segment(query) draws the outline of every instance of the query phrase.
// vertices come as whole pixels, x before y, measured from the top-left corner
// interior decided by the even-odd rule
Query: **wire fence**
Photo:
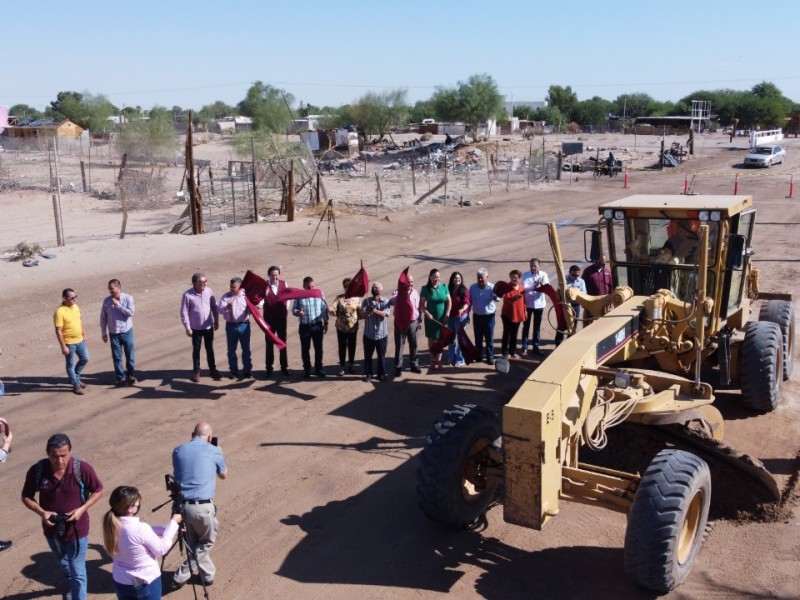
[[[528,148],[522,156],[512,155],[493,143],[464,146],[436,143],[403,148],[369,147],[354,158],[331,151],[315,157],[300,144],[291,157],[255,161],[255,174],[251,157],[236,156],[227,140],[203,139],[194,150],[196,170],[194,176],[201,199],[205,232],[260,221],[286,220],[288,193],[293,181],[295,205],[300,211],[313,210],[331,200],[352,212],[368,214],[405,209],[420,204],[471,203],[487,195],[527,189],[539,182],[558,178],[558,162],[553,152]],[[36,230],[14,232],[19,239],[32,239],[44,245],[62,245],[93,238],[106,238],[159,233],[191,233],[187,173],[183,153],[177,150],[172,157],[156,156],[145,151],[125,152],[116,139],[92,140],[84,136],[77,139],[57,138],[0,139],[0,197],[15,193],[17,202],[34,204],[41,215]],[[20,240],[8,239],[9,246]]]

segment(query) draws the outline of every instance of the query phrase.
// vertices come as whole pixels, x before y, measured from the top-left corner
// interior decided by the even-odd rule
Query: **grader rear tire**
[[[777,324],[781,330],[783,342],[783,365],[784,369],[783,376],[784,381],[789,379],[793,371],[794,347],[794,320],[793,307],[791,302],[780,300],[771,300],[764,303],[761,307],[758,320]]]
[[[466,528],[476,523],[485,513],[494,497],[499,480],[486,477],[486,468],[492,464],[487,452],[493,444],[499,447],[501,431],[500,422],[494,413],[484,408],[468,404],[454,406],[443,412],[428,437],[426,445],[420,456],[421,463],[417,471],[417,494],[420,506],[425,515],[438,523],[455,528]]]
[[[696,455],[680,450],[667,449],[658,453],[647,469],[638,487],[628,519],[624,550],[625,572],[641,586],[665,594],[681,584],[689,574],[700,549],[708,517],[711,492],[711,480],[709,466]]]
[[[773,411],[779,406],[782,394],[784,376],[783,339],[780,327],[777,324],[765,321],[749,323],[743,342],[741,361],[741,378],[742,401],[745,406],[756,411],[765,412]]]

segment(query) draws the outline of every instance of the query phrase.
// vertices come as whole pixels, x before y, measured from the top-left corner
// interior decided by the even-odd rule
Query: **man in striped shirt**
[[[327,305],[323,295],[319,297],[298,298],[294,300],[292,314],[299,318],[299,333],[301,345],[301,354],[305,378],[310,378],[311,372],[310,348],[313,341],[315,355],[314,374],[319,377],[325,377],[326,375],[323,369],[323,337],[328,327],[328,314]],[[313,278],[308,276],[303,279],[303,290],[312,290],[316,288]]]
[[[390,300],[382,296],[383,288],[381,282],[373,282],[371,288],[371,297],[365,298],[361,307],[361,317],[365,320],[363,337],[364,357],[364,380],[368,381],[373,375],[372,368],[372,353],[377,350],[377,380],[386,381],[385,366],[385,360],[388,338],[388,329],[387,325],[390,312]]]

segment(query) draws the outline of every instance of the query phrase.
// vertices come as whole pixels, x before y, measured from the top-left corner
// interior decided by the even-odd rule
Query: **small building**
[[[237,116],[233,117],[225,117],[216,120],[212,128],[212,133],[228,134],[232,134],[236,132],[247,131],[251,131],[253,128],[253,123],[252,118],[243,116]]]
[[[35,120],[25,119],[18,120],[12,125],[6,127],[6,134],[9,138],[18,139],[32,139],[41,138],[64,137],[71,139],[78,139],[84,131],[84,128],[76,122],[69,119],[59,119],[44,118]]]

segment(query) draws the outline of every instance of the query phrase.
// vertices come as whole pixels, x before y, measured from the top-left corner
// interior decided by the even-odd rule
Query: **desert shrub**
[[[15,255],[12,259],[16,261],[29,259],[41,254],[43,252],[43,248],[37,243],[29,243],[24,241],[17,244],[14,249]]]

